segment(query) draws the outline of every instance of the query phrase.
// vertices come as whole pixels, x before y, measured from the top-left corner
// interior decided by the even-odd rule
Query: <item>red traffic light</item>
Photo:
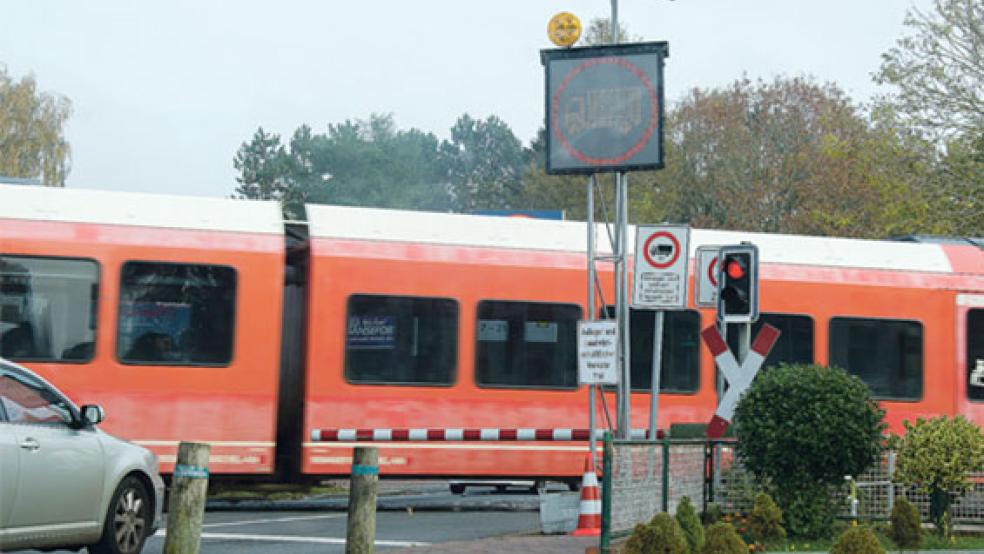
[[[728,277],[735,280],[745,277],[746,273],[746,267],[738,259],[732,258],[727,260],[725,268],[725,271]]]

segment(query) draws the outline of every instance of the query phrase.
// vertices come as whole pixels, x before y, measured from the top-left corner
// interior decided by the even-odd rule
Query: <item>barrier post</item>
[[[612,441],[612,435],[610,431],[605,431],[603,441],[603,463],[602,486],[602,507],[601,528],[599,549],[602,554],[607,554],[610,550],[610,537],[612,501],[613,446]]]
[[[208,484],[208,464],[210,448],[208,444],[185,442],[180,442],[171,485],[165,540],[163,550],[164,554],[195,554],[199,552]]]
[[[378,449],[374,447],[355,447],[351,472],[347,527],[346,544],[345,550],[346,554],[370,554],[374,551],[378,474]]]

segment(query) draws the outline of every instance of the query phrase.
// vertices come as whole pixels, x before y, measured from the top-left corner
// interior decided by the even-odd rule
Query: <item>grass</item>
[[[347,488],[334,485],[315,484],[307,485],[263,483],[240,483],[236,484],[220,484],[209,489],[208,498],[212,500],[294,500],[318,496],[340,496],[349,494]]]

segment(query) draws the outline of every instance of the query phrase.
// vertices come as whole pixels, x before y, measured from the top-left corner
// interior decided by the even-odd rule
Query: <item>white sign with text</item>
[[[595,384],[614,385],[618,382],[617,359],[618,331],[616,322],[611,320],[602,321],[579,321],[577,326],[578,334],[578,376],[580,384]]]
[[[679,225],[665,225],[651,226],[639,225],[636,231],[632,304],[633,308],[678,310],[687,308],[689,246],[690,227]]]

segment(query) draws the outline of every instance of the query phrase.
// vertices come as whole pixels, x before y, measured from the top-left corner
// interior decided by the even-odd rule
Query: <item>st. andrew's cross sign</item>
[[[567,174],[656,169],[664,167],[663,138],[663,60],[668,57],[668,42],[651,42],[631,44],[541,51],[541,60],[546,70],[546,173],[551,174]]]
[[[732,419],[736,405],[740,397],[752,382],[756,374],[778,339],[780,331],[772,325],[765,324],[760,331],[745,359],[739,364],[722,337],[717,327],[711,326],[702,331],[701,335],[712,354],[719,369],[727,380],[729,387],[725,394],[720,398],[714,415],[708,425],[706,433],[708,438],[720,438],[726,430]]]

